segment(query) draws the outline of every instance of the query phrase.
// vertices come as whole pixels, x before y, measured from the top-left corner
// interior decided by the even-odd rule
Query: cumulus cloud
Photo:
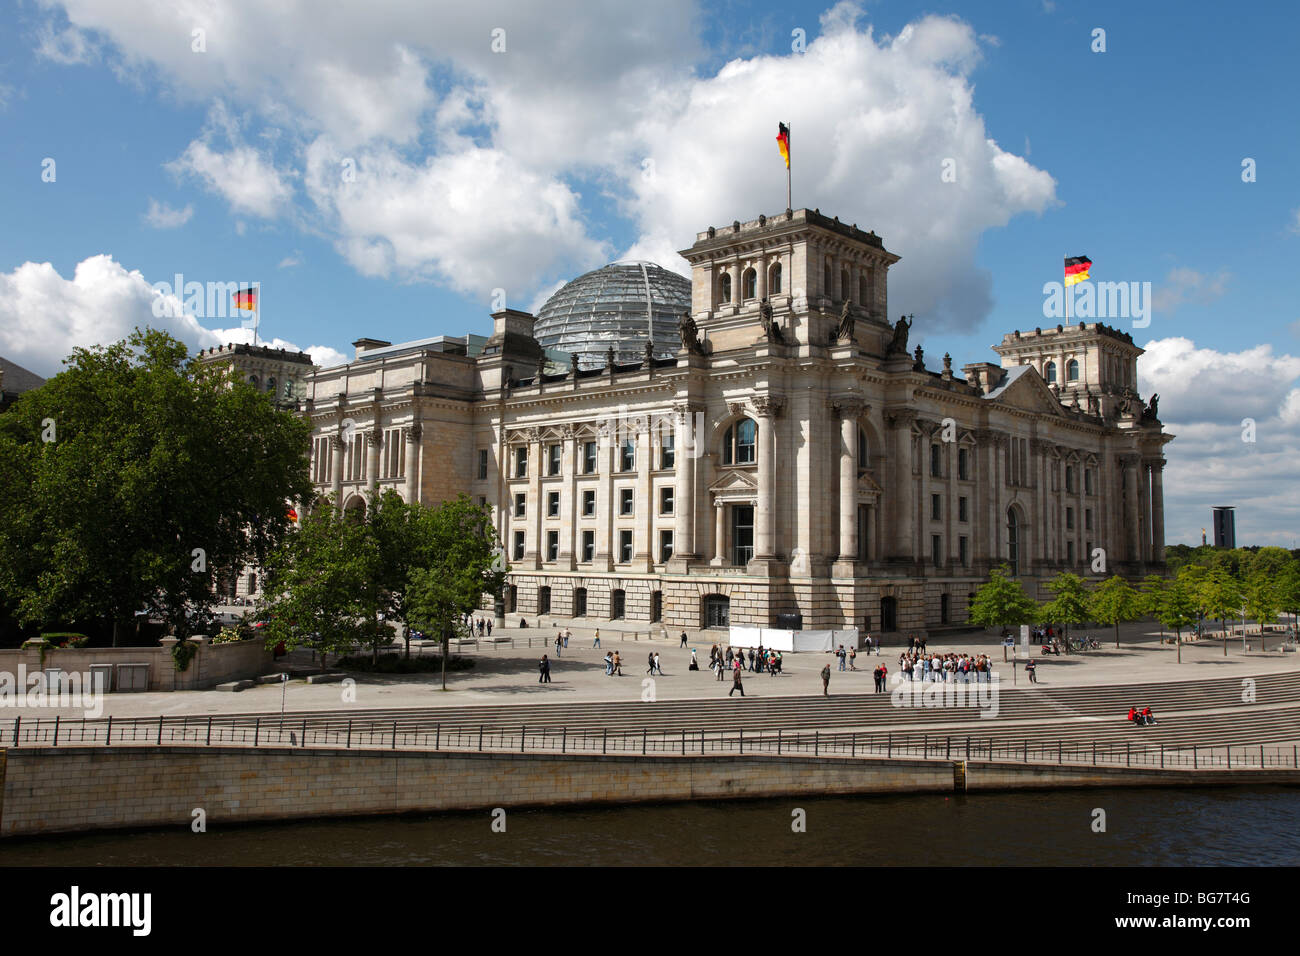
[[[137,270],[129,270],[108,255],[94,255],[77,264],[71,278],[65,278],[49,263],[25,262],[11,272],[0,274],[0,355],[47,378],[61,370],[63,360],[74,348],[115,342],[127,337],[134,328],[148,326],[166,331],[196,350],[234,342],[252,342],[252,329],[212,329],[204,327],[194,316],[185,313],[177,297],[160,292]],[[345,360],[343,354],[328,346],[313,346],[305,350],[320,364],[338,364]],[[293,343],[275,338],[275,346],[299,350]]]
[[[290,255],[279,261],[278,268],[283,269],[296,267],[303,264],[305,260],[300,251],[296,250]]]
[[[1163,283],[1153,291],[1152,309],[1156,314],[1169,315],[1185,303],[1205,304],[1221,298],[1225,294],[1230,275],[1225,269],[1211,276],[1186,267],[1178,267],[1170,270]]]
[[[1164,483],[1168,542],[1199,543],[1200,528],[1207,526],[1212,506],[1226,504],[1237,506],[1237,537],[1242,544],[1273,544],[1292,548],[1300,509],[1300,497],[1289,491],[1295,487],[1295,462],[1300,459],[1300,356],[1276,355],[1268,344],[1229,353],[1196,346],[1193,341],[1182,337],[1151,341],[1137,363],[1141,393],[1159,392],[1161,417],[1176,440],[1168,449]]]
[[[590,201],[572,183],[594,182],[637,233],[626,251],[683,270],[675,253],[706,225],[780,211],[785,197],[773,140],[773,117],[793,119],[794,201],[876,230],[903,260],[893,273],[893,301],[937,329],[972,327],[991,310],[991,278],[974,264],[979,236],[1020,213],[1039,213],[1055,202],[1055,180],[991,140],[975,107],[970,74],[994,42],[955,17],[927,16],[878,39],[853,2],[832,6],[803,54],[751,55],[704,72],[697,10],[692,0],[670,0],[651,6],[564,0],[542,6],[488,0],[431,16],[418,0],[340,9],[324,20],[307,7],[286,9],[214,0],[203,8],[208,52],[198,57],[173,39],[194,27],[193,11],[161,2],[125,5],[63,0],[70,24],[101,37],[120,62],[160,77],[178,96],[229,101],[287,136],[276,140],[277,156],[238,140],[219,148],[210,130],[190,145],[174,167],[226,197],[237,214],[264,216],[305,197],[313,229],[332,236],[341,255],[363,275],[432,279],[477,296],[500,286],[527,298],[557,279],[577,275],[611,253],[589,223]],[[360,172],[353,183],[343,183],[337,165],[350,158]],[[956,173],[956,182],[941,181],[945,160]],[[306,186],[300,198],[290,185],[300,173]],[[504,30],[498,53],[489,27]]]
[[[192,218],[194,210],[192,205],[188,204],[182,209],[177,209],[166,203],[161,203],[150,197],[149,206],[144,216],[146,223],[154,228],[161,229],[168,229],[177,228],[185,224]]]

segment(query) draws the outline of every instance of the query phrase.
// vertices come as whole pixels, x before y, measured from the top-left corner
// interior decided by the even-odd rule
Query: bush
[[[408,659],[398,654],[383,654],[378,657],[377,661],[372,661],[371,657],[358,655],[342,657],[336,663],[337,668],[360,672],[390,674],[436,673],[442,672],[442,659],[440,655],[421,655]],[[461,671],[471,669],[474,665],[473,659],[453,655],[447,662],[447,671]]]
[[[243,625],[230,625],[223,627],[209,642],[214,645],[239,642],[253,637],[251,629]]]
[[[183,672],[187,670],[193,658],[197,654],[199,645],[195,641],[185,640],[179,640],[172,648],[171,653],[173,658],[176,671]]]

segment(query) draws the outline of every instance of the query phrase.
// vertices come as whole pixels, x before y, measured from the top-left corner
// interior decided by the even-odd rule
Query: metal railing
[[[159,717],[88,719],[17,717],[0,731],[0,747],[169,746],[199,747],[234,746],[264,749],[323,748],[502,753],[711,756],[734,755],[796,756],[1012,762],[1022,764],[1178,769],[1300,769],[1300,744],[1194,745],[1012,739],[953,734],[798,731],[690,730],[597,730],[586,728],[470,725],[407,717],[350,719],[333,715],[317,717],[165,716]]]

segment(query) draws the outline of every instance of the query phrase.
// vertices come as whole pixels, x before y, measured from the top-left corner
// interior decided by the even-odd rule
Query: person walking
[[[653,663],[654,669],[659,676],[663,676],[660,654],[656,651],[653,655]]]
[[[739,690],[743,698],[745,695],[742,680],[742,668],[739,658],[734,662],[732,671],[733,677],[733,685],[729,693],[729,698],[735,691]]]
[[[856,648],[849,648],[849,667],[851,671],[856,671],[856,664],[855,664],[857,653]]]
[[[725,675],[724,664],[724,655],[720,650],[717,655],[715,663],[716,675],[716,679],[720,681],[724,680]]]
[[[682,630],[680,638],[680,647],[687,647],[687,633]]]
[[[655,655],[653,651],[648,652],[648,665],[647,674],[653,674],[655,666]]]
[[[614,671],[617,676],[623,676],[621,672],[621,657],[619,651],[615,650],[613,654],[613,665]]]
[[[555,645],[557,654],[557,658],[561,656],[561,650],[563,643],[562,635],[558,630],[555,640]]]
[[[567,649],[569,645],[569,641],[571,634],[571,628],[565,627],[563,634],[563,646]]]
[[[593,648],[597,648],[601,647],[600,637],[600,633],[598,628],[597,628],[594,635]]]
[[[493,625],[491,619],[487,619],[486,624],[487,636],[491,637]]]
[[[697,652],[695,648],[691,648],[691,660],[688,669],[694,671],[698,671],[699,667],[698,663]]]
[[[828,696],[828,689],[831,672],[829,664],[826,664],[821,671],[821,677],[823,685],[824,696]]]
[[[1029,660],[1026,664],[1026,671],[1029,677],[1030,683],[1037,683],[1036,674],[1036,665],[1033,660]]]
[[[840,645],[836,653],[836,656],[838,660],[838,669],[840,672],[844,672],[846,668],[846,660],[847,656],[843,645]]]
[[[539,683],[551,683],[550,670],[550,661],[545,653],[539,663]]]
[[[605,673],[607,677],[613,674],[613,657],[611,652],[607,652],[604,658],[606,668]]]

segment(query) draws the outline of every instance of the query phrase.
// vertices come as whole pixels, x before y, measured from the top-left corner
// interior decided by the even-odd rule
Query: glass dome
[[[589,272],[567,283],[550,297],[538,313],[534,329],[535,338],[545,348],[578,354],[580,369],[604,367],[608,348],[614,347],[616,363],[642,362],[648,336],[652,339],[655,358],[674,356],[680,347],[679,319],[691,306],[691,282],[683,276],[646,261],[620,261]]]

